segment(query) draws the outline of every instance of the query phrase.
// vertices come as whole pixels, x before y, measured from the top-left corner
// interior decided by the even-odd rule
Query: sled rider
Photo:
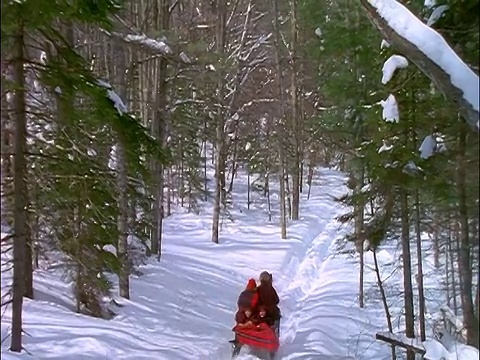
[[[277,293],[272,283],[273,279],[272,275],[266,271],[264,271],[259,275],[260,285],[256,289],[258,296],[258,308],[262,307],[265,308],[269,316],[271,316],[277,322],[280,318],[280,310],[278,307],[279,302],[279,298]]]

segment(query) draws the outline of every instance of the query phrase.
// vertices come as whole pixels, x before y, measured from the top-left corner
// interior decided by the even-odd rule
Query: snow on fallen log
[[[479,131],[479,76],[465,64],[443,38],[440,34],[425,24],[413,14],[404,6],[395,0],[359,0],[372,23],[377,27],[386,41],[396,48],[425,74],[447,98],[457,105],[461,114],[475,130]]]

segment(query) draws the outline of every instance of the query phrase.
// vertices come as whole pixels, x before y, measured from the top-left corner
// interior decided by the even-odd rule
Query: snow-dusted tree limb
[[[479,78],[455,53],[441,36],[422,22],[406,8],[395,0],[359,0],[368,17],[373,24],[381,33],[385,40],[417,66],[435,85],[445,96],[457,106],[460,113],[475,130],[479,130],[478,88],[479,84]],[[422,36],[418,34],[410,36],[404,36],[405,32],[410,35],[414,32],[412,26],[417,30],[422,30],[430,40],[423,38],[431,43],[421,48],[416,43]],[[440,61],[431,55],[434,51],[438,53],[443,50]],[[456,64],[449,64],[452,69],[445,70],[446,64],[450,59]],[[395,16],[395,10],[397,18],[403,17],[401,21],[394,21],[388,18]],[[467,84],[459,80],[459,78],[466,79]],[[444,49],[435,49],[436,44]],[[461,75],[452,73],[459,71]]]
[[[172,61],[180,62],[186,64],[191,64],[192,60],[183,52],[176,53],[167,43],[164,39],[154,39],[134,29],[119,16],[115,16],[114,19],[115,27],[115,31],[108,31],[104,29],[101,29],[102,32],[111,37],[121,41],[124,43],[144,49],[154,55],[164,57]]]
[[[190,58],[183,52],[176,54],[172,49],[165,41],[151,38],[143,34],[129,33],[127,34],[119,32],[113,31],[106,31],[102,31],[109,36],[118,39],[125,43],[142,48],[150,52],[155,55],[162,56],[170,60],[180,62],[186,64],[191,64],[192,62]]]

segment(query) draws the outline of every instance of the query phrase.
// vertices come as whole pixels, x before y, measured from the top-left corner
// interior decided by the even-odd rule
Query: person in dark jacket
[[[254,309],[257,305],[258,301],[258,294],[256,290],[257,286],[256,282],[253,278],[249,279],[249,280],[245,289],[239,296],[237,303],[239,310],[244,310],[248,308],[250,309]]]
[[[273,317],[276,321],[280,319],[280,311],[278,307],[279,302],[279,298],[277,293],[273,286],[272,281],[272,275],[265,271],[260,274],[259,281],[260,279],[260,284],[257,288],[258,300],[258,307],[264,307],[269,315]]]

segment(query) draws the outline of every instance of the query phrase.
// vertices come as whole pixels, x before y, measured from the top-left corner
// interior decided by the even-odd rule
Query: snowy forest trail
[[[358,308],[358,268],[356,260],[350,256],[339,256],[339,243],[352,228],[341,225],[337,220],[338,215],[345,214],[349,209],[335,200],[348,192],[345,175],[334,171],[322,171],[316,186],[315,196],[304,203],[303,215],[299,223],[312,223],[302,237],[296,240],[284,254],[284,259],[279,269],[269,268],[274,274],[274,284],[279,293],[282,314],[280,348],[276,359],[293,360],[388,359],[389,354],[386,348],[374,341],[374,334],[382,315],[378,308],[369,313]],[[277,242],[280,246],[285,240],[278,239]],[[241,360],[254,359],[247,355]],[[292,241],[290,231],[288,242]]]
[[[284,315],[281,328],[281,347],[278,357],[285,360],[330,359],[362,359],[381,358],[382,348],[371,349],[374,331],[369,331],[368,320],[364,319],[365,314],[358,307],[357,299],[358,283],[358,270],[356,264],[346,258],[338,258],[338,240],[342,239],[350,229],[336,221],[339,215],[346,213],[348,209],[335,200],[345,194],[348,190],[345,184],[346,178],[335,174],[330,174],[322,179],[322,192],[316,212],[320,230],[314,238],[305,237],[303,244],[304,250],[291,257],[282,277],[283,282],[279,284],[281,291],[281,307]]]
[[[342,177],[329,176],[324,178],[322,183],[323,193],[319,198],[319,206],[316,212],[321,229],[315,237],[303,239],[304,252],[297,252],[291,256],[282,277],[284,282],[279,284],[281,289],[280,296],[283,316],[281,330],[282,337],[281,341],[282,347],[278,355],[284,359],[297,359],[306,356],[317,356],[322,355],[315,351],[309,354],[299,343],[304,343],[305,332],[300,330],[304,327],[300,320],[305,319],[304,313],[308,310],[308,297],[324,282],[322,276],[323,264],[335,247],[335,242],[338,238],[341,230],[336,217],[347,211],[335,199],[345,194],[347,190]]]
[[[219,245],[210,242],[211,208],[204,208],[199,215],[179,209],[165,220],[162,258],[160,262],[150,261],[138,267],[141,275],[131,277],[131,300],[116,298],[123,306],[115,309],[117,315],[113,320],[107,321],[73,313],[74,302],[70,291],[72,284],[65,282],[58,269],[47,267],[35,270],[35,289],[38,296],[36,300],[25,299],[24,318],[25,348],[29,353],[11,354],[2,344],[2,359],[122,360],[134,359],[171,360],[225,360],[230,358],[231,350],[228,341],[232,338],[237,296],[243,289],[249,277],[257,277],[262,270],[273,272],[275,286],[280,294],[283,317],[281,325],[281,347],[277,359],[291,360],[324,359],[384,359],[367,350],[361,341],[369,346],[373,343],[373,333],[356,303],[358,271],[353,259],[335,257],[336,243],[349,229],[341,229],[335,217],[348,210],[334,200],[347,192],[345,174],[329,169],[318,169],[315,174],[310,199],[302,193],[300,220],[288,224],[288,239],[281,240],[278,224],[278,190],[272,189],[273,222],[268,221],[268,212],[263,195],[259,192],[252,193],[250,208],[246,203],[247,176],[238,176],[234,187],[231,219],[224,217]],[[11,313],[8,307],[2,320],[2,339],[8,336]],[[2,277],[2,293],[9,281],[7,272]]]

